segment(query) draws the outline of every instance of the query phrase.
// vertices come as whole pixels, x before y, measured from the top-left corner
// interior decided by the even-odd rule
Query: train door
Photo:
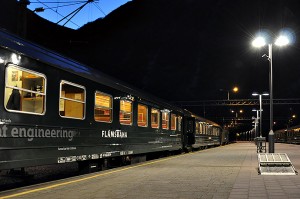
[[[191,117],[185,117],[184,120],[184,139],[183,137],[184,148],[190,148],[194,143],[195,145],[195,118]]]

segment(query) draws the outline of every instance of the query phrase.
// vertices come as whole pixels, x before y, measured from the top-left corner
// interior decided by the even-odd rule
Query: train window
[[[95,121],[100,122],[104,122],[111,123],[112,121],[112,96],[103,93],[98,91],[96,91],[95,94],[95,102],[94,113],[94,117]]]
[[[44,74],[39,73],[23,68],[17,66],[12,64],[9,64],[6,69],[5,78],[5,90],[4,105],[6,110],[14,112],[33,114],[41,115],[45,113],[45,108],[46,86],[46,79]]]
[[[120,119],[120,123],[124,125],[132,125],[132,102],[130,101],[124,100],[120,100],[120,115],[119,113],[120,118],[118,119]]]
[[[162,115],[162,129],[164,129],[168,130],[169,128],[169,119],[170,115],[169,117],[169,112],[163,112]]]
[[[158,109],[156,109],[152,108],[151,111],[151,127],[154,128],[159,128],[160,117],[160,113]]]
[[[138,104],[138,126],[143,127],[147,127],[148,125],[148,107],[144,105]]]
[[[85,113],[85,98],[86,92],[84,87],[80,85],[69,82],[62,80],[60,84],[60,96],[59,109],[59,113],[61,117],[77,119],[84,119]]]
[[[201,121],[199,124],[199,133],[202,134],[203,134],[203,123]]]
[[[176,130],[177,126],[176,127],[177,123],[177,116],[175,114],[171,114],[171,130]]]
[[[196,122],[196,134],[199,134],[200,132],[200,123],[198,122]]]
[[[182,129],[182,118],[180,115],[178,118],[178,131],[181,131]]]

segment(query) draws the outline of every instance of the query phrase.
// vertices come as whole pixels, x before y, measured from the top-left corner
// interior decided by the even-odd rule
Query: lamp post
[[[268,55],[264,55],[261,57],[267,57],[269,62],[269,82],[270,102],[270,129],[268,137],[269,143],[269,153],[274,153],[274,141],[273,122],[273,79],[272,52],[272,43],[269,43],[268,46]],[[281,35],[276,39],[275,44],[275,45],[280,46],[284,46],[289,44],[289,40],[286,36],[282,35]],[[260,36],[253,40],[252,45],[255,47],[262,47],[266,45],[266,43],[265,38],[264,38]]]
[[[261,94],[255,93],[253,93],[252,96],[259,96],[259,102],[260,108],[259,110],[260,114],[259,119],[260,123],[259,121],[260,126],[259,130],[260,134],[260,137],[262,137],[262,110],[263,112],[262,105],[262,96],[267,96],[270,94],[266,93]]]
[[[219,89],[219,91],[226,91],[227,93],[227,100],[230,100],[230,91],[235,92],[233,93],[237,93],[239,90],[240,89],[236,86],[231,90]]]

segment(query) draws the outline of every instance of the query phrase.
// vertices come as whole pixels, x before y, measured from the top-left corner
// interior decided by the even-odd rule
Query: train
[[[60,164],[72,162],[77,162],[80,169],[86,169],[99,168],[103,165],[115,160],[126,163],[132,163],[146,160],[154,154],[190,151],[211,146],[220,146],[228,143],[228,132],[219,125],[211,121],[161,99],[105,74],[94,68],[87,66],[6,31],[0,29],[0,73],[1,77],[0,86],[0,99],[4,101],[0,102],[0,170],[15,170],[33,166]]]
[[[300,144],[300,125],[298,125],[294,126],[288,127],[284,129],[276,130],[274,133],[274,138],[275,142],[280,143],[296,144]]]

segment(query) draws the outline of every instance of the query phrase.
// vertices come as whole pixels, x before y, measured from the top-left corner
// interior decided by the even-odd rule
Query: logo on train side
[[[128,133],[126,131],[118,130],[102,130],[101,135],[104,138],[126,138],[128,137]]]
[[[32,128],[17,127],[13,127],[11,126],[7,127],[7,125],[2,125],[2,127],[0,127],[0,138],[10,137],[17,138],[25,138],[29,141],[33,141],[36,138],[65,138],[69,141],[73,141],[74,137],[79,135],[79,132],[75,130],[57,129],[50,129],[36,128],[38,127]]]

